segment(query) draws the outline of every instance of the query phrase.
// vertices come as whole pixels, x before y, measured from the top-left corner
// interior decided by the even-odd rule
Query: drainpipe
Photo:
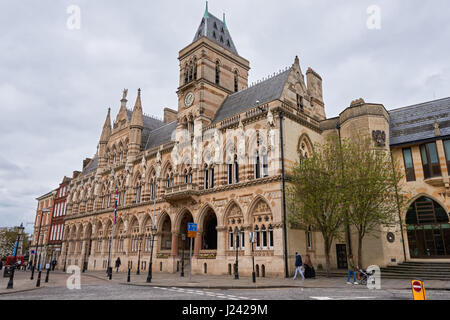
[[[405,263],[407,259],[406,254],[405,243],[403,231],[403,225],[401,215],[401,211],[399,203],[399,200],[398,187],[396,183],[395,188],[396,195],[398,214],[400,226],[401,235],[402,239],[402,243],[404,258]],[[396,180],[395,173],[394,162],[393,157],[392,150],[390,150],[390,154],[393,171],[394,177]]]
[[[282,180],[282,189],[283,221],[283,231],[284,249],[285,271],[285,277],[289,279],[288,260],[287,240],[286,211],[286,206],[285,183],[285,178],[284,157],[284,153],[283,130],[283,114],[281,110],[279,114],[280,124],[280,135],[281,157]]]

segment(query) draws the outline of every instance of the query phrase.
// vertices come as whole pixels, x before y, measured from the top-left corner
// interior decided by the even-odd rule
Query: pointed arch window
[[[260,172],[260,158],[259,153],[256,149],[254,157],[254,177],[255,179],[259,179],[261,177]]]
[[[234,160],[234,182],[237,183],[239,182],[239,166],[238,162],[237,155],[235,155]]]
[[[218,84],[220,83],[220,65],[219,61],[216,61],[215,74],[215,83]]]
[[[303,111],[303,97],[299,94],[296,95],[297,99],[297,106],[300,111]]]
[[[267,233],[265,225],[263,225],[261,229],[262,242],[261,245],[263,249],[266,249],[267,247]]]
[[[239,71],[235,70],[234,75],[234,92],[238,92],[238,72]]]
[[[214,167],[215,166],[211,165],[209,171],[209,186],[210,188],[214,188]]]
[[[209,179],[208,170],[209,172],[207,165],[205,165],[204,170],[204,189],[208,189],[209,187]]]
[[[273,229],[272,225],[269,225],[268,231],[269,237],[268,236],[269,244],[269,248],[271,249],[273,248],[274,240]]]
[[[142,199],[142,186],[139,184],[136,189],[136,203],[140,203]]]
[[[240,243],[241,249],[245,249],[245,231],[243,227],[241,225],[240,233],[241,245]]]
[[[307,247],[308,250],[312,250],[312,233],[311,226],[308,226],[307,233],[307,238],[306,236],[307,244],[306,243]]]
[[[231,251],[234,247],[233,231],[231,227],[229,227],[229,232],[228,230],[229,236],[229,248]]]
[[[262,151],[262,175],[263,177],[267,177],[268,175],[268,157],[267,152],[265,148],[263,148]]]
[[[197,80],[197,60],[198,59],[194,58],[193,65],[193,76],[194,80]]]
[[[257,249],[260,248],[260,231],[258,226],[257,224],[254,228],[254,230],[256,246]]]

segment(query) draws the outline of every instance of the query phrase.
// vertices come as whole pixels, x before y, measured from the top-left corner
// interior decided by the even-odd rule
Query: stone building
[[[33,264],[36,260],[36,263],[41,263],[42,267],[44,267],[46,262],[48,263],[48,253],[49,243],[48,241],[52,223],[52,215],[56,190],[53,190],[37,198],[38,203],[33,233],[33,241],[31,244],[30,249],[35,251],[35,256],[30,254],[30,259],[33,259]]]
[[[110,108],[101,133],[97,152],[70,181],[61,261],[81,266],[86,262],[90,270],[106,269],[109,260],[121,257],[123,271],[128,267],[136,270],[138,262],[141,271],[147,271],[151,248],[152,229],[155,233],[153,261],[153,271],[174,272],[180,271],[183,252],[188,254],[187,223],[194,222],[198,227],[193,249],[192,271],[196,273],[217,274],[232,274],[234,263],[238,260],[239,274],[250,275],[252,271],[252,253],[255,257],[256,271],[258,276],[284,276],[292,273],[296,251],[310,254],[315,265],[325,265],[325,257],[320,233],[305,226],[294,228],[286,223],[285,188],[283,182],[290,169],[299,159],[312,153],[314,144],[323,142],[327,136],[340,134],[343,138],[358,135],[374,136],[374,142],[388,149],[394,140],[393,153],[396,158],[402,157],[402,143],[421,143],[420,139],[398,142],[395,129],[403,117],[401,109],[389,112],[380,104],[365,103],[362,99],[356,100],[336,118],[326,119],[321,76],[309,67],[304,75],[297,56],[292,65],[252,85],[248,84],[249,61],[239,55],[224,18],[220,20],[206,9],[192,42],[180,51],[178,57],[180,69],[177,111],[165,107],[163,121],[144,115],[142,101],[145,96],[139,88],[132,111],[127,106],[128,90],[124,90],[119,110],[112,124]],[[400,227],[380,230],[381,237],[367,237],[363,261],[381,266],[404,261]],[[420,167],[416,167],[418,184],[411,185],[411,199],[416,198],[416,191],[434,198],[448,213],[450,202],[439,194],[448,189],[448,175],[441,180],[447,187],[422,181]],[[332,255],[333,267],[344,267],[341,262],[346,253],[345,243],[336,243]],[[439,150],[442,172],[447,172],[443,150]],[[253,232],[255,240],[253,250],[249,240],[249,232]],[[113,216],[117,200],[116,224]],[[428,186],[422,193],[419,184]],[[449,134],[441,127],[441,136]],[[415,150],[415,162],[420,161]]]

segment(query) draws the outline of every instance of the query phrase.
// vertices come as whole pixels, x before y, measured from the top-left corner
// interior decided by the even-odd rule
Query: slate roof
[[[435,138],[434,127],[434,123],[437,119],[438,124],[439,124],[441,136],[450,136],[450,97],[442,99],[426,102],[389,111],[390,119],[390,144],[395,145],[404,144],[417,141]]]
[[[194,37],[193,42],[200,38],[204,36],[211,40],[215,42],[226,49],[236,54],[238,54],[228,29],[225,23],[210,13],[206,11],[204,16],[200,24]]]
[[[280,98],[285,84],[289,75],[290,69],[287,70],[257,84],[232,94],[227,97],[218,111],[213,122],[215,123],[223,120],[231,116],[255,107],[255,102],[259,101],[258,105],[275,100]]]
[[[150,132],[164,125],[164,122],[160,120],[150,117],[146,115],[143,115],[143,122],[142,139],[141,148],[145,148],[145,146],[150,134]],[[127,112],[128,120],[131,121],[132,114],[132,110],[127,109]]]
[[[97,169],[98,163],[98,156],[96,155],[87,165],[81,173],[80,176],[86,175],[93,171]]]
[[[172,141],[172,133],[176,130],[177,122],[176,120],[175,120],[156,129],[150,132],[147,139],[145,141],[145,145],[143,149],[146,150],[160,145],[168,142]]]

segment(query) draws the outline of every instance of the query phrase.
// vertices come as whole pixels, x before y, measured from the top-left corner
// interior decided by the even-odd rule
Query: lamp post
[[[142,239],[142,235],[140,235],[138,239],[139,243],[138,256],[138,262],[137,271],[136,275],[140,275],[140,257],[141,249]]]
[[[68,252],[69,242],[70,241],[66,240],[66,247],[65,254],[64,265],[63,272],[66,272],[66,268],[67,258]]]
[[[182,234],[182,261],[181,272],[180,276],[183,277],[184,277],[184,251],[186,235],[184,234]]]
[[[18,230],[17,240],[14,252],[14,256],[12,269],[11,273],[10,278],[7,285],[7,289],[13,289],[13,283],[15,267],[16,262],[17,252],[19,248],[20,239],[24,229],[22,222],[20,226],[20,227],[17,228]]]
[[[253,264],[252,279],[253,283],[257,282],[256,281],[255,265],[254,256],[254,232],[250,232],[250,240],[252,252],[252,266]]]
[[[235,231],[236,233],[235,241],[236,253],[235,271],[235,279],[239,279],[238,268],[238,255],[239,237],[239,231],[236,227]]]
[[[41,213],[39,226],[37,239],[36,246],[34,261],[32,268],[32,271],[30,280],[33,280],[34,278],[34,271],[36,266],[37,254],[39,242],[41,229],[43,217],[43,214],[46,213],[50,212],[50,210],[45,208],[46,209],[43,209]],[[40,254],[39,256],[39,264],[40,262]]]
[[[157,230],[155,225],[152,226],[152,232],[151,230],[152,235],[151,242],[151,251],[150,256],[149,269],[146,283],[150,283],[152,278],[152,258],[153,254],[154,240],[155,235]]]

